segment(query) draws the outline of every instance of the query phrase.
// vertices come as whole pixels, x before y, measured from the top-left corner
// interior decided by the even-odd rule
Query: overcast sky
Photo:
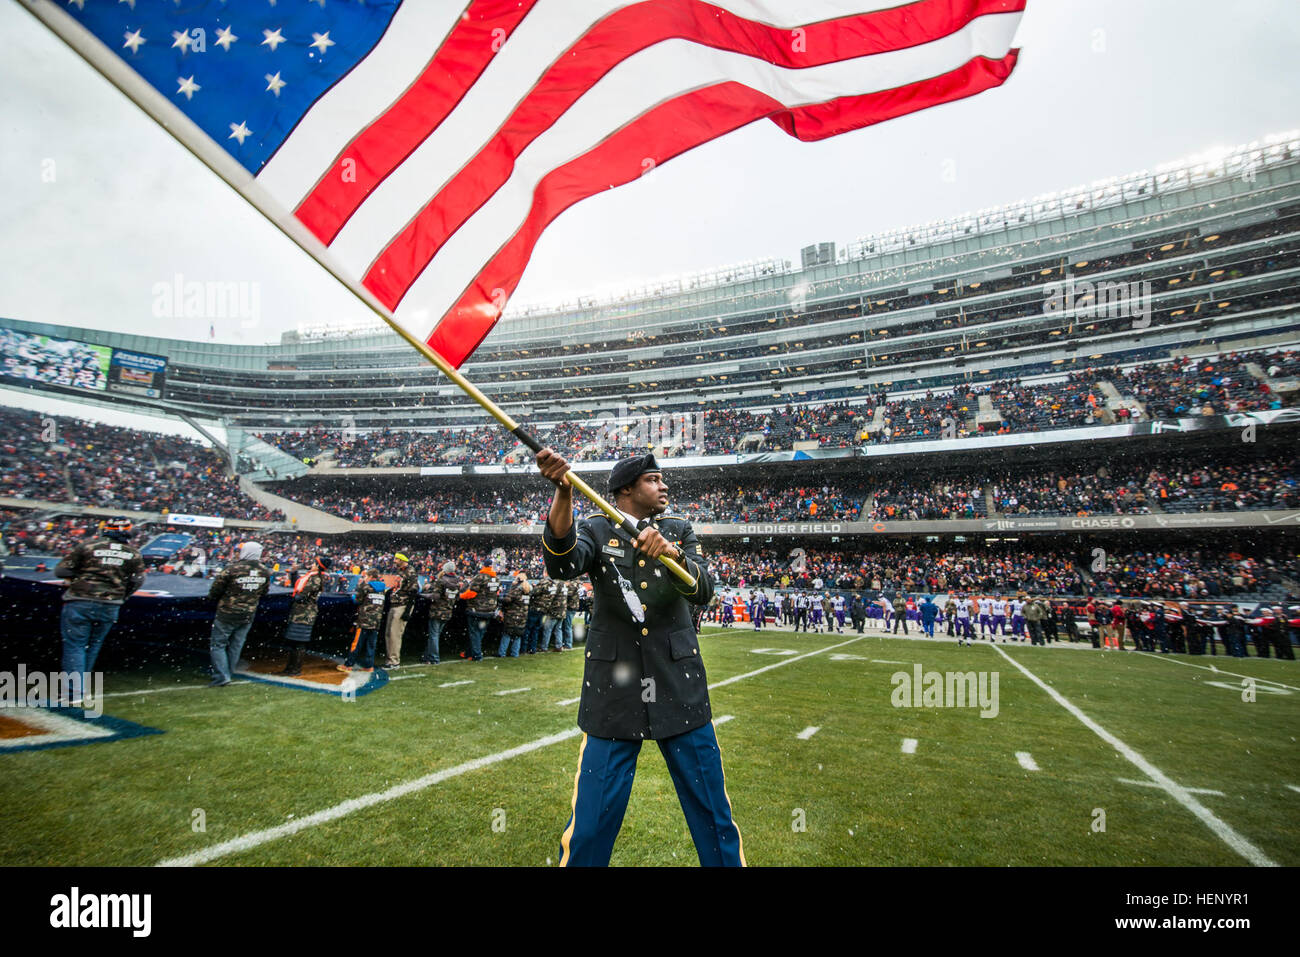
[[[1024,49],[1018,70],[1003,87],[966,100],[818,143],[800,143],[765,120],[679,157],[628,186],[602,193],[564,213],[541,240],[513,303],[555,300],[754,258],[797,258],[800,246],[908,226],[1144,168],[1218,146],[1231,146],[1300,127],[1300,1],[1274,0],[1030,0],[1017,42]],[[152,286],[180,274],[189,279],[259,282],[262,320],[250,328],[235,320],[215,323],[219,341],[268,342],[303,322],[368,318],[369,312],[29,14],[12,1],[0,5],[0,236],[0,316],[205,340],[210,330],[151,316]],[[54,183],[41,181],[53,161]]]

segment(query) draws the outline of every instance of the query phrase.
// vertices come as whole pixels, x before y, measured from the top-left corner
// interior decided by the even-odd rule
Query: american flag
[[[512,296],[541,232],[567,207],[600,191],[629,182],[688,150],[762,118],[809,142],[969,96],[1004,83],[1017,62],[1013,40],[1026,0],[722,0],[714,5],[696,0],[470,0],[191,0],[34,0],[36,14],[200,155],[218,145],[233,161],[241,192],[278,222],[294,218],[327,249],[336,273],[369,291],[406,330],[458,368],[491,330]]]

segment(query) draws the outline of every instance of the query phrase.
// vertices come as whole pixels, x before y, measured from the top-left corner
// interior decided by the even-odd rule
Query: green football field
[[[1018,645],[960,647],[950,642],[706,628],[702,641],[730,797],[750,865],[1300,865],[1300,668],[1292,661],[1171,656]],[[554,865],[572,796],[579,739],[575,721],[583,660],[580,648],[571,653],[400,668],[388,685],[352,701],[254,681],[210,691],[191,669],[108,676],[106,713],[165,733],[104,743],[0,755],[0,865],[147,865],[165,862],[228,865]],[[695,865],[695,853],[661,755],[647,742],[613,864]],[[986,691],[997,674],[996,716],[981,717],[980,707],[897,707],[896,673],[912,676],[918,663],[924,672],[984,674]]]

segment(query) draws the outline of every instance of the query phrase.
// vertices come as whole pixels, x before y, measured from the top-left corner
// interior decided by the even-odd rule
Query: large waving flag
[[[1025,0],[698,0],[470,0],[165,0],[26,0],[36,14],[340,277],[391,311],[403,329],[458,368],[490,331],[513,293],[542,230],[569,206],[600,191],[628,182],[695,146],[765,117],[799,140],[814,141],[978,93],[1005,82],[1019,54],[1012,44]]]

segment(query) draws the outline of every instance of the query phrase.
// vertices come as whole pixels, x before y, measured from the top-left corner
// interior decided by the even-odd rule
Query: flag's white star
[[[232,131],[228,138],[236,138],[242,147],[245,138],[251,135],[252,131],[246,127],[245,123],[242,121],[238,125],[231,123],[230,128]]]
[[[85,0],[68,0],[68,3],[70,6],[75,4],[79,10],[84,10],[84,4]]]
[[[284,38],[281,34],[281,27],[273,31],[264,29],[263,31],[265,39],[263,40],[261,45],[269,45],[273,53],[279,44],[285,42]]]
[[[173,31],[172,34],[174,40],[172,48],[181,48],[183,53],[188,53],[189,48],[193,41],[188,32],[184,31]]]
[[[280,78],[280,73],[277,71],[274,75],[268,74],[265,77],[268,82],[267,91],[273,92],[278,99],[280,91],[287,83]]]
[[[137,52],[139,47],[147,41],[141,34],[141,30],[136,31],[124,34],[125,41],[123,46],[130,48],[133,54]]]
[[[329,30],[323,34],[317,33],[313,33],[314,42],[310,46],[315,47],[319,47],[321,54],[324,54],[329,46],[335,45],[335,42],[329,39]]]
[[[325,5],[325,0],[309,0],[309,2],[315,2],[319,3],[320,7],[323,9]]]
[[[184,78],[177,77],[179,87],[176,95],[184,94],[188,100],[192,100],[193,93],[201,89],[201,86],[195,83],[192,74],[190,77]]]
[[[217,45],[222,46],[224,50],[228,52],[231,44],[239,38],[233,32],[231,27],[222,28],[217,30],[218,38],[215,42]]]
[[[135,7],[135,0],[119,0],[119,3],[126,3],[133,11]]]

